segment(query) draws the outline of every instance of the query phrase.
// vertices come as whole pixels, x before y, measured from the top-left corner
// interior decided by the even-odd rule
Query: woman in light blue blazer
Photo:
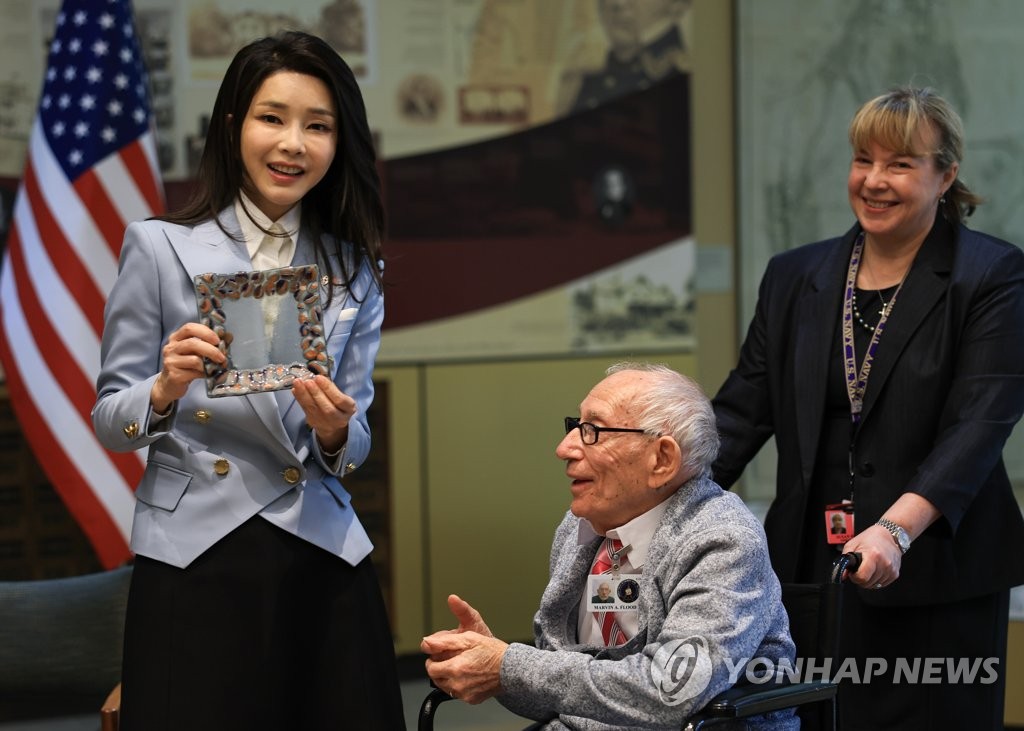
[[[103,444],[116,452],[148,448],[147,467],[138,488],[131,544],[136,557],[126,625],[121,729],[125,730],[404,728],[392,639],[370,552],[372,547],[340,479],[363,463],[371,445],[366,413],[373,396],[372,374],[383,316],[381,246],[385,218],[363,99],[350,68],[324,41],[307,34],[291,32],[253,42],[238,52],[227,71],[215,101],[194,195],[182,212],[131,225],[126,230],[118,278],[107,303],[94,427]],[[194,284],[196,275],[308,265],[318,265],[323,338],[330,365],[322,374],[295,381],[291,389],[219,398],[207,396],[205,361],[213,370],[228,363],[221,337],[199,320]]]

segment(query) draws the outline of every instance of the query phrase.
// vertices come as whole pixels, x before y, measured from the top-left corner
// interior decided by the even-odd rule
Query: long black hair
[[[319,37],[296,31],[285,31],[271,37],[257,39],[239,50],[228,67],[217,95],[199,165],[197,187],[183,209],[160,219],[190,226],[212,218],[224,229],[217,215],[235,200],[246,179],[241,150],[241,129],[255,94],[268,77],[283,70],[319,78],[331,93],[338,115],[337,153],[323,179],[304,196],[302,211],[303,225],[310,227],[318,257],[331,275],[329,292],[333,297],[335,281],[333,266],[325,248],[323,233],[332,236],[344,285],[350,285],[366,261],[379,288],[383,284],[378,263],[382,258],[385,218],[375,154],[362,95],[351,69],[336,51]],[[344,256],[343,245],[348,240],[355,249],[354,258]]]

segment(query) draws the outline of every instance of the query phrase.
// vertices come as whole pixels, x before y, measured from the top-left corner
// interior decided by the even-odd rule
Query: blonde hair
[[[854,150],[865,149],[872,141],[900,154],[932,157],[937,168],[944,172],[962,161],[964,145],[964,130],[961,118],[947,101],[931,89],[903,86],[894,88],[862,105],[855,115],[849,127],[849,141]],[[983,199],[972,191],[957,177],[940,202],[940,208],[947,220],[955,224],[970,216]],[[935,149],[921,149],[923,131],[929,128],[935,129],[938,144]]]

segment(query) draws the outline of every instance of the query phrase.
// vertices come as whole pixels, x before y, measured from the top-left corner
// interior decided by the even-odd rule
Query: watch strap
[[[883,526],[891,535],[902,553],[905,554],[909,548],[911,542],[908,532],[903,527],[896,523],[883,517],[877,521],[877,525]]]

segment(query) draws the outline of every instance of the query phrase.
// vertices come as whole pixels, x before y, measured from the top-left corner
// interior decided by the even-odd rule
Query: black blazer
[[[1024,583],[1024,524],[1000,454],[1024,407],[1024,253],[1015,245],[939,220],[918,253],[890,317],[870,374],[854,448],[857,525],[871,526],[902,493],[912,490],[929,500],[943,515],[915,541],[904,558],[900,580],[884,592],[861,592],[866,601],[877,604],[920,604],[962,599]],[[761,283],[756,311],[736,366],[713,401],[723,446],[713,469],[716,482],[728,488],[768,438],[774,434],[778,450],[777,491],[765,522],[773,563],[782,581],[795,581],[803,530],[821,527],[804,525],[824,411],[827,373],[852,245],[861,228],[855,226],[845,235],[785,252],[772,258]]]

